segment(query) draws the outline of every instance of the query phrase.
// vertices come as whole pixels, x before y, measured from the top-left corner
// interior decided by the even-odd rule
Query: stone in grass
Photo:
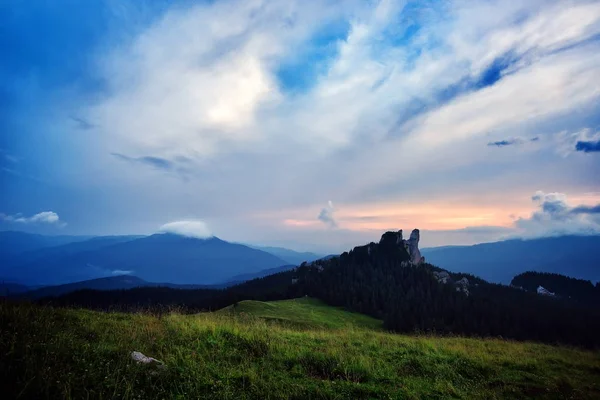
[[[130,354],[132,359],[139,364],[155,365],[157,369],[162,370],[167,369],[163,362],[152,357],[149,357],[138,351],[134,351]],[[156,371],[151,371],[150,374],[155,376],[158,372]]]

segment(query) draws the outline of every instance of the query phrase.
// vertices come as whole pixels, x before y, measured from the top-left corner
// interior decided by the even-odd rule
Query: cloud
[[[25,217],[20,214],[12,215],[8,215],[0,213],[0,219],[1,219],[7,222],[21,223],[24,224],[53,224],[61,226],[66,224],[59,220],[58,214],[54,212],[50,211],[44,211],[46,212],[41,212],[30,217]]]
[[[133,274],[133,271],[129,270],[114,270],[110,272],[112,273],[110,274],[115,275],[129,275]]]
[[[600,152],[600,140],[595,142],[591,141],[578,141],[576,144],[575,150],[577,151],[581,151],[585,153],[596,152]]]
[[[328,206],[322,209],[321,210],[317,218],[322,222],[331,228],[337,228],[338,224],[334,217],[334,209],[332,201],[331,200],[328,202]]]
[[[515,138],[513,139],[491,142],[488,143],[488,146],[492,146],[503,147],[518,144],[522,144],[523,140],[519,138]]]
[[[7,151],[1,148],[0,149],[0,159],[9,163],[12,164],[18,163],[20,161],[19,157],[17,157],[11,154]]]
[[[600,131],[594,131],[588,127],[574,132],[562,131],[557,134],[555,139],[557,144],[557,149],[560,154],[565,157],[577,152],[587,153],[600,151]]]
[[[535,142],[539,141],[539,136],[538,138],[537,136],[529,139],[519,137],[497,141],[489,142],[487,145],[489,146],[504,147],[512,145],[521,145],[527,142]]]
[[[568,203],[567,196],[562,193],[547,193],[539,191],[532,196],[532,200],[537,204],[538,210],[532,213],[529,218],[520,218],[515,221],[515,226],[520,235],[526,237],[551,236],[555,236],[567,234],[600,234],[600,204],[594,206],[580,205],[572,208]]]
[[[203,239],[209,238],[213,236],[207,224],[200,220],[182,220],[168,223],[163,225],[159,228],[159,232],[177,234],[183,236],[196,238]]]
[[[121,160],[132,163],[137,163],[153,167],[159,169],[169,171],[174,169],[175,164],[171,161],[163,158],[151,156],[134,157],[130,157],[122,154],[116,153],[111,153],[111,155]]]
[[[535,0],[525,2],[452,0],[421,5],[412,1],[241,1],[164,3],[160,12],[139,20],[134,2],[123,0],[122,20],[96,26],[127,27],[124,38],[114,28],[93,48],[77,48],[77,53],[89,56],[84,70],[95,78],[97,91],[79,91],[77,85],[41,91],[41,101],[24,88],[15,87],[25,100],[37,99],[14,115],[13,125],[34,133],[15,131],[14,135],[41,157],[18,169],[25,174],[43,172],[56,187],[70,188],[64,202],[89,205],[100,212],[80,216],[90,230],[125,229],[148,232],[171,218],[169,214],[194,215],[199,209],[211,218],[211,227],[227,238],[244,231],[249,238],[260,233],[276,239],[283,233],[322,228],[332,242],[342,238],[342,230],[385,226],[393,215],[370,218],[380,203],[402,205],[423,203],[438,197],[437,213],[420,215],[407,206],[393,224],[448,229],[481,224],[502,224],[503,214],[525,215],[532,186],[564,188],[572,196],[589,190],[597,178],[590,173],[600,160],[579,154],[563,160],[555,154],[562,145],[553,139],[555,131],[578,132],[597,125],[598,80],[600,63],[600,2]],[[519,197],[523,203],[508,210],[499,199],[484,212],[477,211],[488,196],[503,200],[508,196]],[[344,216],[352,202],[368,209],[351,226]],[[270,224],[250,216],[281,209],[284,216]],[[596,141],[600,138],[568,136],[568,154],[574,154],[578,141]],[[454,216],[450,200],[463,195],[464,211]],[[494,147],[513,146],[520,151],[479,151],[489,140]],[[337,213],[322,204],[322,194],[344,206]],[[532,136],[539,135],[539,146],[526,145]],[[289,65],[299,84],[290,86]],[[80,132],[93,121],[93,135]],[[14,188],[14,196],[32,191]],[[311,241],[311,235],[297,236],[300,240]],[[321,226],[338,226],[334,233]],[[42,111],[30,118],[33,109]]]
[[[76,125],[78,129],[84,130],[88,130],[92,129],[96,127],[97,126],[84,119],[79,117],[71,116],[70,118]]]
[[[600,204],[599,204],[595,206],[578,206],[572,209],[571,212],[575,214],[600,214]]]

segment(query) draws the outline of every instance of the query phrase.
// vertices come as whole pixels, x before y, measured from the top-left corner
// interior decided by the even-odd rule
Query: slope
[[[0,302],[0,318],[3,328],[0,332],[0,373],[4,377],[3,394],[6,398],[54,399],[59,398],[180,399],[189,398],[216,399],[399,399],[444,398],[469,399],[533,398],[544,399],[593,399],[599,396],[600,356],[597,352],[577,350],[572,348],[490,339],[445,338],[422,336],[413,337],[355,328],[302,330],[238,316],[234,318],[218,313],[205,313],[194,315],[167,314],[163,315],[104,313],[81,310],[48,308]],[[165,369],[136,365],[129,354],[135,350],[164,361]]]
[[[247,273],[234,276],[230,278],[230,281],[239,283],[258,278],[260,278],[294,269],[297,265],[283,265],[281,266],[267,269],[252,273]]]
[[[293,265],[299,265],[303,262],[310,262],[319,259],[325,256],[317,254],[310,252],[300,252],[293,250],[285,248],[280,247],[266,246],[248,245],[249,247],[264,251],[284,260]]]
[[[268,321],[308,328],[318,328],[339,329],[346,328],[350,326],[375,330],[382,330],[382,321],[357,313],[353,313],[340,308],[328,306],[320,300],[306,297],[296,299],[268,302],[246,300],[227,307],[217,312],[233,316],[238,315],[251,315]]]

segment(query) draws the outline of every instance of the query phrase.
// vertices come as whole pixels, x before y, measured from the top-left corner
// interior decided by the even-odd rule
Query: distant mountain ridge
[[[49,286],[29,291],[12,292],[19,298],[35,299],[59,296],[79,290],[100,290],[104,291],[109,290],[125,290],[134,288],[149,287],[160,287],[189,290],[194,289],[220,289],[228,286],[231,284],[209,285],[187,284],[159,283],[146,281],[138,277],[129,275],[121,275],[117,276],[100,278],[54,286]]]
[[[563,236],[557,237],[530,239],[516,239],[497,242],[477,244],[470,246],[453,246],[438,248],[425,248],[421,250],[426,259],[430,263],[453,272],[460,272],[472,274],[491,282],[509,284],[514,276],[527,271],[531,271],[555,273],[595,282],[600,280],[600,236]]]
[[[230,243],[215,237],[200,239],[165,233],[142,237],[128,236],[106,237],[98,237],[48,248],[33,249],[19,254],[11,254],[11,261],[0,265],[0,277],[4,280],[27,285],[57,285],[123,274],[131,274],[150,282],[166,282],[174,284],[220,284],[237,275],[257,273],[263,270],[290,264],[269,253],[242,245]],[[0,241],[0,249],[3,249],[10,240]],[[27,237],[20,234],[18,238]]]
[[[322,255],[310,252],[300,252],[286,248],[269,246],[248,245],[249,247],[267,252],[268,253],[272,254],[281,259],[287,261],[288,264],[293,265],[299,265],[303,262],[310,262],[325,257]]]

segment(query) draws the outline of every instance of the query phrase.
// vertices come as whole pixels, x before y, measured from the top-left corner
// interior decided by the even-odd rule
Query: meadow
[[[107,313],[78,309],[55,308],[24,303],[0,302],[0,373],[3,377],[2,398],[13,399],[344,399],[505,399],[539,398],[552,399],[600,399],[600,352],[569,347],[510,341],[497,338],[440,337],[429,335],[401,335],[385,332],[379,320],[331,307],[309,298],[273,302],[244,301],[216,312],[189,315],[174,312],[157,315],[146,313]],[[130,355],[134,349],[164,362],[164,367],[135,364]]]

